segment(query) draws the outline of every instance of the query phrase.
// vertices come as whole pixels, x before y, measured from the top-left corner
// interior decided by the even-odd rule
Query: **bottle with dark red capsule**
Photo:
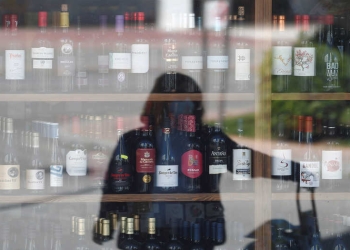
[[[188,115],[187,118],[188,121],[187,130],[188,135],[183,142],[184,150],[181,157],[181,175],[180,180],[182,191],[188,193],[198,193],[202,191],[203,166],[203,162],[202,147],[200,141],[196,138],[195,133],[196,132],[195,127],[195,115]]]
[[[136,192],[141,193],[151,193],[153,189],[154,183],[154,176],[156,159],[156,155],[155,144],[152,137],[149,134],[149,117],[143,117],[143,126],[141,130],[141,134],[136,144],[136,156],[135,158],[136,162],[135,167],[136,165],[135,184]]]

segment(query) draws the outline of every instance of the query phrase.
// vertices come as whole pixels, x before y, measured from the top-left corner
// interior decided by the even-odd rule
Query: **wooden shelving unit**
[[[350,93],[272,93],[271,96],[271,100],[283,100],[287,101],[288,100],[301,100],[305,101],[314,100],[336,100],[340,101],[345,100],[350,100]]]
[[[311,200],[312,198],[310,193],[308,192],[304,192],[306,193],[298,193],[300,194],[294,193],[272,193],[271,196],[271,200],[275,201],[294,200]],[[350,199],[350,193],[315,193],[313,198],[314,200],[327,201],[348,200]]]

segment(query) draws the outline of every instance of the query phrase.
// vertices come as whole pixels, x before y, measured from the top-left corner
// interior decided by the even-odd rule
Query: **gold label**
[[[240,16],[244,16],[245,14],[245,10],[243,6],[239,6],[238,9],[238,15]]]
[[[69,27],[69,13],[67,12],[61,12],[60,15],[60,27]]]
[[[16,190],[20,189],[20,166],[18,165],[0,165],[0,190]]]
[[[152,178],[151,177],[150,175],[144,175],[142,179],[144,183],[150,183]]]

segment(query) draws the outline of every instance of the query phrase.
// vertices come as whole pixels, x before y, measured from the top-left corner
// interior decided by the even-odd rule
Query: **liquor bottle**
[[[195,223],[194,225],[193,223],[193,229],[192,227],[193,232],[192,237],[192,245],[188,248],[191,250],[202,250],[206,249],[204,245],[201,242],[201,228],[199,223]]]
[[[136,192],[141,193],[151,193],[153,189],[154,183],[155,162],[156,156],[155,144],[152,137],[149,134],[149,117],[143,117],[143,126],[141,130],[141,135],[136,144],[136,175],[135,184]]]
[[[131,46],[131,77],[132,79],[131,84],[136,86],[130,86],[138,93],[145,93],[149,92],[150,87],[149,78],[149,74],[150,60],[149,56],[150,46],[145,33],[145,26],[144,22],[145,20],[145,16],[144,12],[137,12],[133,14],[136,23],[136,27],[135,34],[136,38],[135,42]]]
[[[226,53],[225,38],[221,29],[221,17],[215,17],[215,33],[212,41],[210,41],[209,47],[207,53],[207,67],[206,90],[210,92],[223,92],[227,90],[227,85],[226,87],[227,82],[226,75],[229,65],[229,58]]]
[[[21,173],[23,173],[23,169],[21,172],[18,156],[14,146],[13,133],[13,122],[12,118],[6,118],[6,124],[2,124],[2,128],[5,129],[5,138],[2,143],[3,147],[1,151],[0,166],[0,194],[12,194],[18,192],[21,186]]]
[[[341,88],[339,80],[339,73],[342,66],[341,64],[341,57],[339,53],[337,48],[335,48],[334,43],[334,36],[333,29],[334,15],[328,15],[324,17],[325,25],[325,45],[324,49],[321,54],[322,66],[321,68],[317,68],[317,73],[318,71],[321,78],[322,86],[322,92],[337,92],[341,91]]]
[[[108,15],[100,15],[99,18],[100,32],[98,36],[95,41],[95,45],[97,48],[97,60],[94,67],[96,68],[96,79],[93,88],[98,92],[106,92],[110,90],[109,67],[109,49],[110,43],[106,33],[107,31],[107,21]]]
[[[170,193],[178,191],[179,181],[179,163],[176,157],[172,142],[171,141],[171,136],[170,119],[167,117],[165,117],[163,122],[164,122],[162,130],[162,134],[161,139],[157,146],[158,152],[157,151],[155,178],[155,187],[153,191],[163,193]]]
[[[120,230],[120,232],[118,236],[117,242],[117,246],[120,250],[122,244],[126,239],[127,235],[126,234],[127,226],[126,228],[127,224],[127,217],[121,217]]]
[[[115,213],[110,213],[110,235],[111,239],[115,239],[117,234],[118,234],[118,219],[117,221],[118,215]]]
[[[248,191],[252,190],[253,184],[251,180],[252,174],[252,151],[242,142],[235,142],[233,146],[232,153],[232,161],[233,181],[232,186],[234,191],[239,192]],[[244,140],[244,126],[243,122],[244,122],[242,118],[238,119],[237,127],[238,137],[237,141]]]
[[[276,32],[275,40],[275,44],[272,48],[272,80],[271,78],[272,84],[272,91],[280,93],[284,92],[288,92],[290,77],[292,74],[292,47],[288,42],[283,39],[285,36],[285,16],[281,14],[278,18],[278,31],[274,31]]]
[[[61,193],[63,192],[64,184],[64,166],[63,164],[64,162],[61,149],[58,141],[59,139],[59,124],[57,123],[52,123],[50,127],[50,135],[49,137],[51,141],[50,153],[50,157],[49,164],[50,164],[49,187],[51,193]]]
[[[140,217],[139,215],[135,215],[133,216],[134,228],[134,239],[141,244],[143,244],[144,241],[141,234],[140,227]]]
[[[54,60],[54,47],[52,43],[48,37],[47,28],[47,12],[41,11],[38,14],[38,22],[39,32],[37,36],[32,45],[31,51],[32,65],[32,89],[36,92],[51,92],[51,87],[52,75]]]
[[[293,156],[291,181],[292,181],[291,187],[293,191],[297,189],[299,185],[300,179],[300,162],[303,157],[304,150],[305,123],[305,117],[300,115],[298,116],[293,116],[296,120],[293,122],[298,124],[297,125],[296,137],[294,141],[298,145],[294,151],[293,149]]]
[[[25,51],[17,32],[18,27],[18,16],[14,14],[10,14],[10,35],[8,39],[8,43],[5,50],[5,68],[6,92],[10,92],[12,93],[17,92],[23,90],[23,83],[25,79]]]
[[[71,120],[72,120],[72,141],[68,144],[68,148],[66,151],[66,169],[68,176],[68,185],[71,192],[77,192],[81,191],[84,187],[84,180],[87,174],[87,150],[83,144],[80,135],[80,121],[79,116],[73,116]]]
[[[112,46],[112,50],[109,54],[109,68],[111,76],[110,81],[111,87],[114,92],[124,92],[128,91],[130,82],[129,80],[131,67],[131,50],[130,46],[124,38],[124,19],[123,15],[115,15],[115,33],[116,31],[115,41]]]
[[[305,116],[305,139],[306,147],[300,161],[299,183],[300,187],[309,189],[310,190],[316,188],[320,186],[321,165],[319,156],[314,148],[313,141],[313,118],[310,116]]]
[[[74,39],[75,53],[76,58],[75,77],[75,83],[73,86],[74,91],[77,92],[88,92],[91,87],[90,85],[89,87],[89,74],[88,70],[89,66],[89,62],[91,54],[89,52],[88,39],[86,38],[84,33],[81,28],[81,17],[77,15],[77,26],[76,35]]]
[[[291,162],[292,156],[292,151],[288,144],[286,140],[285,127],[285,118],[283,114],[278,117],[278,121],[276,135],[276,143],[272,150],[272,167],[271,175],[272,181],[272,190],[275,192],[284,192],[289,191],[289,183],[291,179],[292,171],[292,166]]]
[[[145,242],[142,247],[142,249],[149,250],[159,250],[163,249],[158,241],[158,240],[156,237],[156,219],[154,218],[149,218],[148,221],[148,233],[147,238]]]
[[[46,179],[45,170],[41,157],[39,145],[39,134],[35,132],[35,133],[32,134],[32,140],[31,147],[32,149],[31,160],[26,169],[26,177],[25,175],[26,183],[26,188],[28,193],[33,194],[37,194],[45,192],[46,182],[45,177]]]
[[[60,21],[60,25],[62,34],[58,42],[57,55],[57,81],[56,85],[59,89],[60,92],[72,92],[74,88],[74,82],[75,68],[76,64],[75,59],[74,45],[73,41],[70,37],[69,32],[69,19],[68,4],[61,4]]]
[[[342,156],[343,154],[336,133],[335,119],[331,117],[328,121],[327,136],[324,141],[324,148],[322,151],[322,184],[321,186],[323,190],[334,192],[338,191],[339,192],[341,188],[341,184],[343,176],[342,171],[343,171]]]
[[[169,250],[181,250],[185,249],[185,248],[182,243],[178,240],[178,220],[172,218],[170,222],[170,238],[168,243],[166,244],[164,249]]]
[[[309,16],[304,14],[301,18],[302,22],[302,31],[300,44],[294,48],[293,60],[294,70],[294,76],[296,76],[295,80],[299,82],[299,92],[312,92],[314,87],[313,84],[313,79],[315,75],[316,71],[316,65],[315,63],[316,59],[315,48],[313,42],[309,38]]]
[[[181,188],[183,192],[190,193],[198,193],[202,191],[203,160],[202,149],[200,141],[195,137],[195,115],[188,115],[187,120],[188,118],[188,129],[187,127],[188,136],[185,140],[183,152],[181,156],[181,174],[180,178]]]
[[[89,175],[91,182],[91,186],[97,191],[106,189],[106,185],[105,174],[106,173],[110,158],[109,153],[109,149],[105,142],[102,139],[102,120],[101,116],[96,116],[92,124],[94,133],[92,146],[88,152],[88,163]]]
[[[219,192],[220,182],[221,175],[227,173],[227,167],[228,161],[227,157],[228,149],[228,143],[222,132],[220,123],[215,123],[213,132],[208,139],[206,143],[205,150],[206,163],[205,166],[205,174],[207,177],[207,181],[206,183],[207,187],[207,191],[215,193]]]
[[[127,222],[126,233],[127,237],[126,238],[120,245],[120,249],[124,250],[128,250],[131,249],[136,250],[141,249],[141,244],[134,239],[134,223],[133,218],[127,218]]]
[[[235,46],[234,68],[235,76],[233,84],[233,92],[252,92],[252,88],[253,84],[252,82],[251,67],[251,51],[250,46],[247,42],[245,36],[244,22],[245,18],[245,10],[244,6],[238,6],[237,29],[237,35],[236,39]]]
[[[85,219],[83,218],[78,218],[77,221],[77,230],[76,232],[77,236],[76,247],[73,249],[78,250],[89,250],[89,249],[86,236],[86,232]]]

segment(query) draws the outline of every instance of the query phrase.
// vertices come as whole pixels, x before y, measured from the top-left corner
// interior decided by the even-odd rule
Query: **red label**
[[[203,172],[202,155],[202,153],[196,150],[189,150],[182,155],[181,160],[181,170],[184,175],[190,178],[197,178],[201,176]]]
[[[137,149],[136,152],[136,171],[139,173],[154,173],[155,171],[155,149]]]

